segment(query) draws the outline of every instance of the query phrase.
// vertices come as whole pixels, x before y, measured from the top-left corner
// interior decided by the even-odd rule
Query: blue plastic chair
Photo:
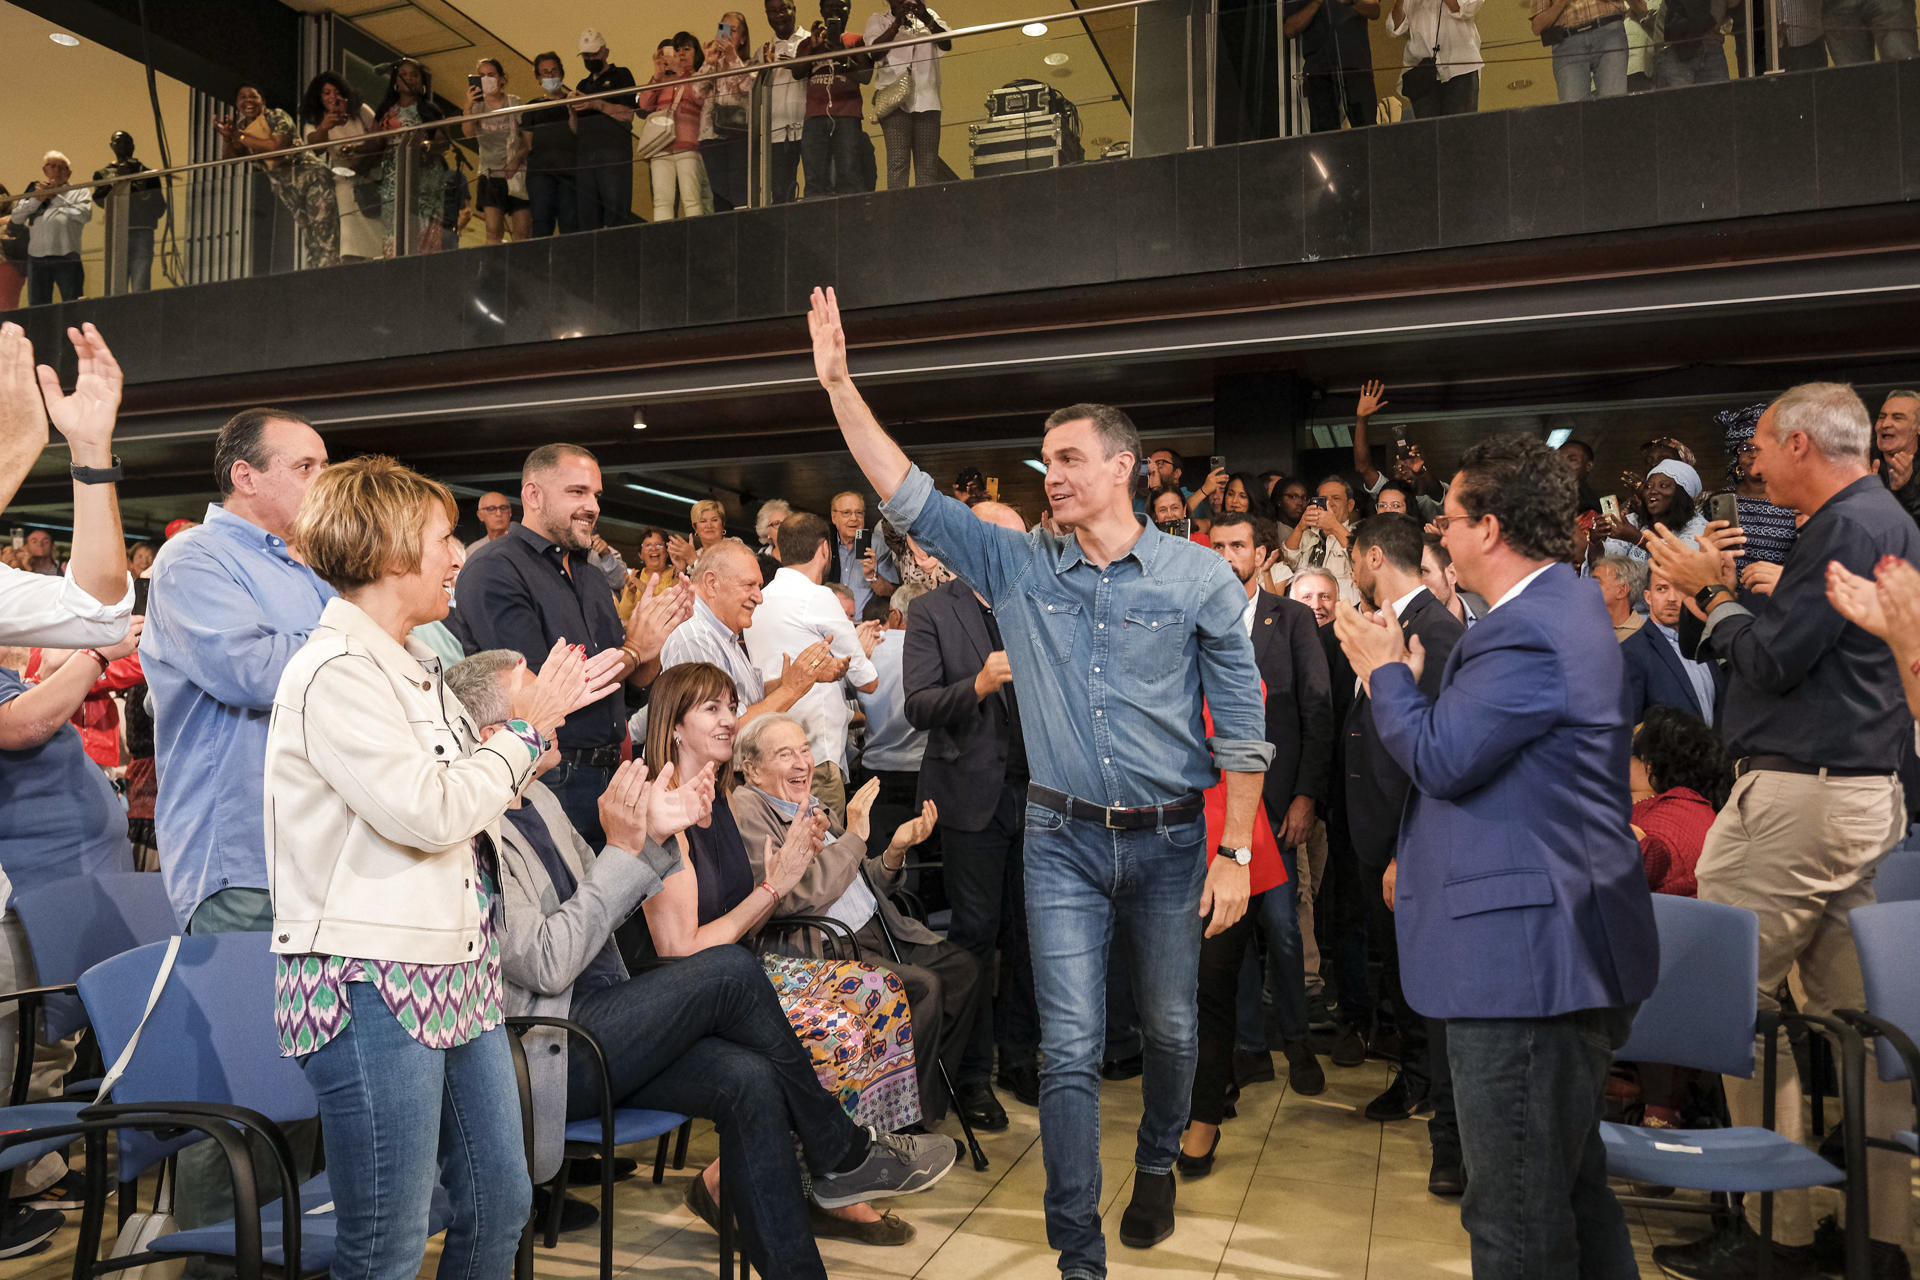
[[[1878,1072],[1883,1081],[1909,1080],[1920,1119],[1920,1053],[1911,1037],[1920,1030],[1920,900],[1907,900],[1857,908],[1849,916],[1864,981],[1867,1010],[1840,1010],[1840,1016],[1876,1039]],[[1920,1154],[1916,1130],[1897,1132],[1890,1142],[1869,1138],[1868,1145],[1901,1151],[1909,1155]]]
[[[331,1264],[336,1226],[325,1174],[301,1186],[281,1125],[317,1116],[317,1102],[297,1062],[281,1056],[273,1022],[274,962],[265,932],[183,938],[174,967],[110,1103],[83,1112],[89,1118],[156,1110],[204,1114],[237,1124],[265,1140],[284,1187],[298,1186],[298,1195],[261,1206],[252,1217],[264,1262],[294,1275],[325,1271]],[[81,977],[78,989],[106,1059],[117,1058],[135,1029],[164,956],[165,944],[149,944],[94,966]],[[156,1259],[194,1254],[232,1258],[241,1246],[237,1220],[160,1237],[149,1246]],[[186,1144],[191,1138],[122,1133],[119,1176],[130,1181]],[[79,1255],[89,1271],[97,1259],[101,1199],[90,1195],[84,1213]],[[429,1214],[429,1234],[444,1231],[452,1218],[449,1201],[437,1192]]]
[[[1920,848],[1900,847],[1891,852],[1882,862],[1876,872],[1874,884],[1877,903],[1909,902],[1920,899]]]
[[[1639,1008],[1630,1037],[1615,1056],[1622,1060],[1666,1063],[1738,1077],[1752,1076],[1755,1031],[1767,1033],[1763,1070],[1763,1126],[1704,1130],[1651,1129],[1608,1122],[1601,1126],[1610,1175],[1650,1184],[1762,1195],[1761,1234],[1771,1241],[1773,1191],[1845,1183],[1848,1276],[1865,1277],[1868,1270],[1864,1125],[1864,1049],[1858,1033],[1837,1018],[1780,1012],[1760,1022],[1754,1005],[1758,982],[1758,919],[1750,910],[1656,893],[1653,904],[1660,950],[1660,971],[1655,990]],[[1792,1020],[1832,1033],[1841,1045],[1843,1129],[1848,1159],[1845,1171],[1773,1130],[1778,1030]],[[1687,1207],[1660,1200],[1662,1209]]]
[[[71,992],[80,975],[96,963],[144,944],[164,940],[180,930],[159,874],[125,872],[72,877],[13,895],[13,905],[27,934],[40,987],[28,992],[0,994],[0,1000],[17,999],[21,1007],[20,1053],[15,1064],[9,1101],[15,1106],[25,1102],[30,1079],[33,1015],[39,1015],[37,1037],[47,1043],[63,1039],[87,1025],[80,1001],[53,992]]]

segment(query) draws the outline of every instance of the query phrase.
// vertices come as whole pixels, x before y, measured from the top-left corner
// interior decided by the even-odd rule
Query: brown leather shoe
[[[809,1203],[808,1208],[810,1227],[816,1237],[849,1239],[867,1245],[884,1247],[905,1245],[915,1238],[915,1228],[893,1212],[882,1210],[878,1222],[856,1222],[840,1217]]]

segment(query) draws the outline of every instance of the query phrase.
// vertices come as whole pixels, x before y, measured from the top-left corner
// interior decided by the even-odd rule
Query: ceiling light
[[[1022,34],[1031,37],[1038,37],[1047,34],[1048,28],[1044,22],[1031,22],[1021,27]]]
[[[1547,448],[1558,449],[1567,443],[1571,436],[1571,428],[1561,428],[1549,432],[1546,439]]]
[[[646,430],[648,425],[645,420],[643,410],[637,407],[634,411],[633,421],[632,425],[634,430]]]
[[[1063,52],[1054,52],[1045,56],[1043,60],[1046,65],[1054,67],[1065,65],[1069,60],[1069,55]]]
[[[700,499],[677,493],[671,492],[632,482],[628,482],[626,487],[673,502],[691,505]]]
[[[64,32],[55,32],[50,34],[49,39],[53,42],[64,47],[77,47],[80,43],[79,38]]]
[[[1532,80],[1523,78],[1511,82],[1507,85],[1508,91],[1521,91],[1532,87]]]
[[[1025,459],[1023,464],[1044,476],[1047,471],[1047,466],[1044,462],[1034,459]]]

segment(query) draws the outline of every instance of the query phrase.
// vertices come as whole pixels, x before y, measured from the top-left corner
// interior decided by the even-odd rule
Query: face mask
[[[491,76],[481,76],[481,84],[483,92],[490,95],[498,92],[500,85],[499,77]]]
[[[590,73],[597,74],[605,68],[607,61],[603,58],[589,58],[584,60],[584,65]]]
[[[560,77],[550,77],[541,79],[541,86],[546,92],[553,93],[560,91],[564,87],[565,81]]]

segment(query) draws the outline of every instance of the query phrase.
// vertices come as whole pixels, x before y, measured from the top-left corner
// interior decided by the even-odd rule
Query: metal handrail
[[[30,198],[41,199],[72,190],[90,190],[129,182],[163,179],[224,166],[247,164],[347,146],[361,147],[367,143],[430,130],[442,130],[462,122],[553,109],[557,104],[601,100],[634,95],[650,86],[639,83],[633,87],[574,96],[563,100],[542,99],[475,115],[459,114],[424,123],[357,135],[347,140],[297,144],[269,152],[197,162],[97,180],[73,181],[62,187],[36,187]],[[939,33],[900,39],[859,49],[857,56],[886,53],[893,50],[1023,27],[1028,24],[1066,21],[1115,11],[1139,9],[1163,0],[1114,0],[1092,7],[950,29]],[[748,63],[722,71],[705,71],[663,82],[677,88],[696,83],[750,76],[854,56],[843,50],[768,63]]]

